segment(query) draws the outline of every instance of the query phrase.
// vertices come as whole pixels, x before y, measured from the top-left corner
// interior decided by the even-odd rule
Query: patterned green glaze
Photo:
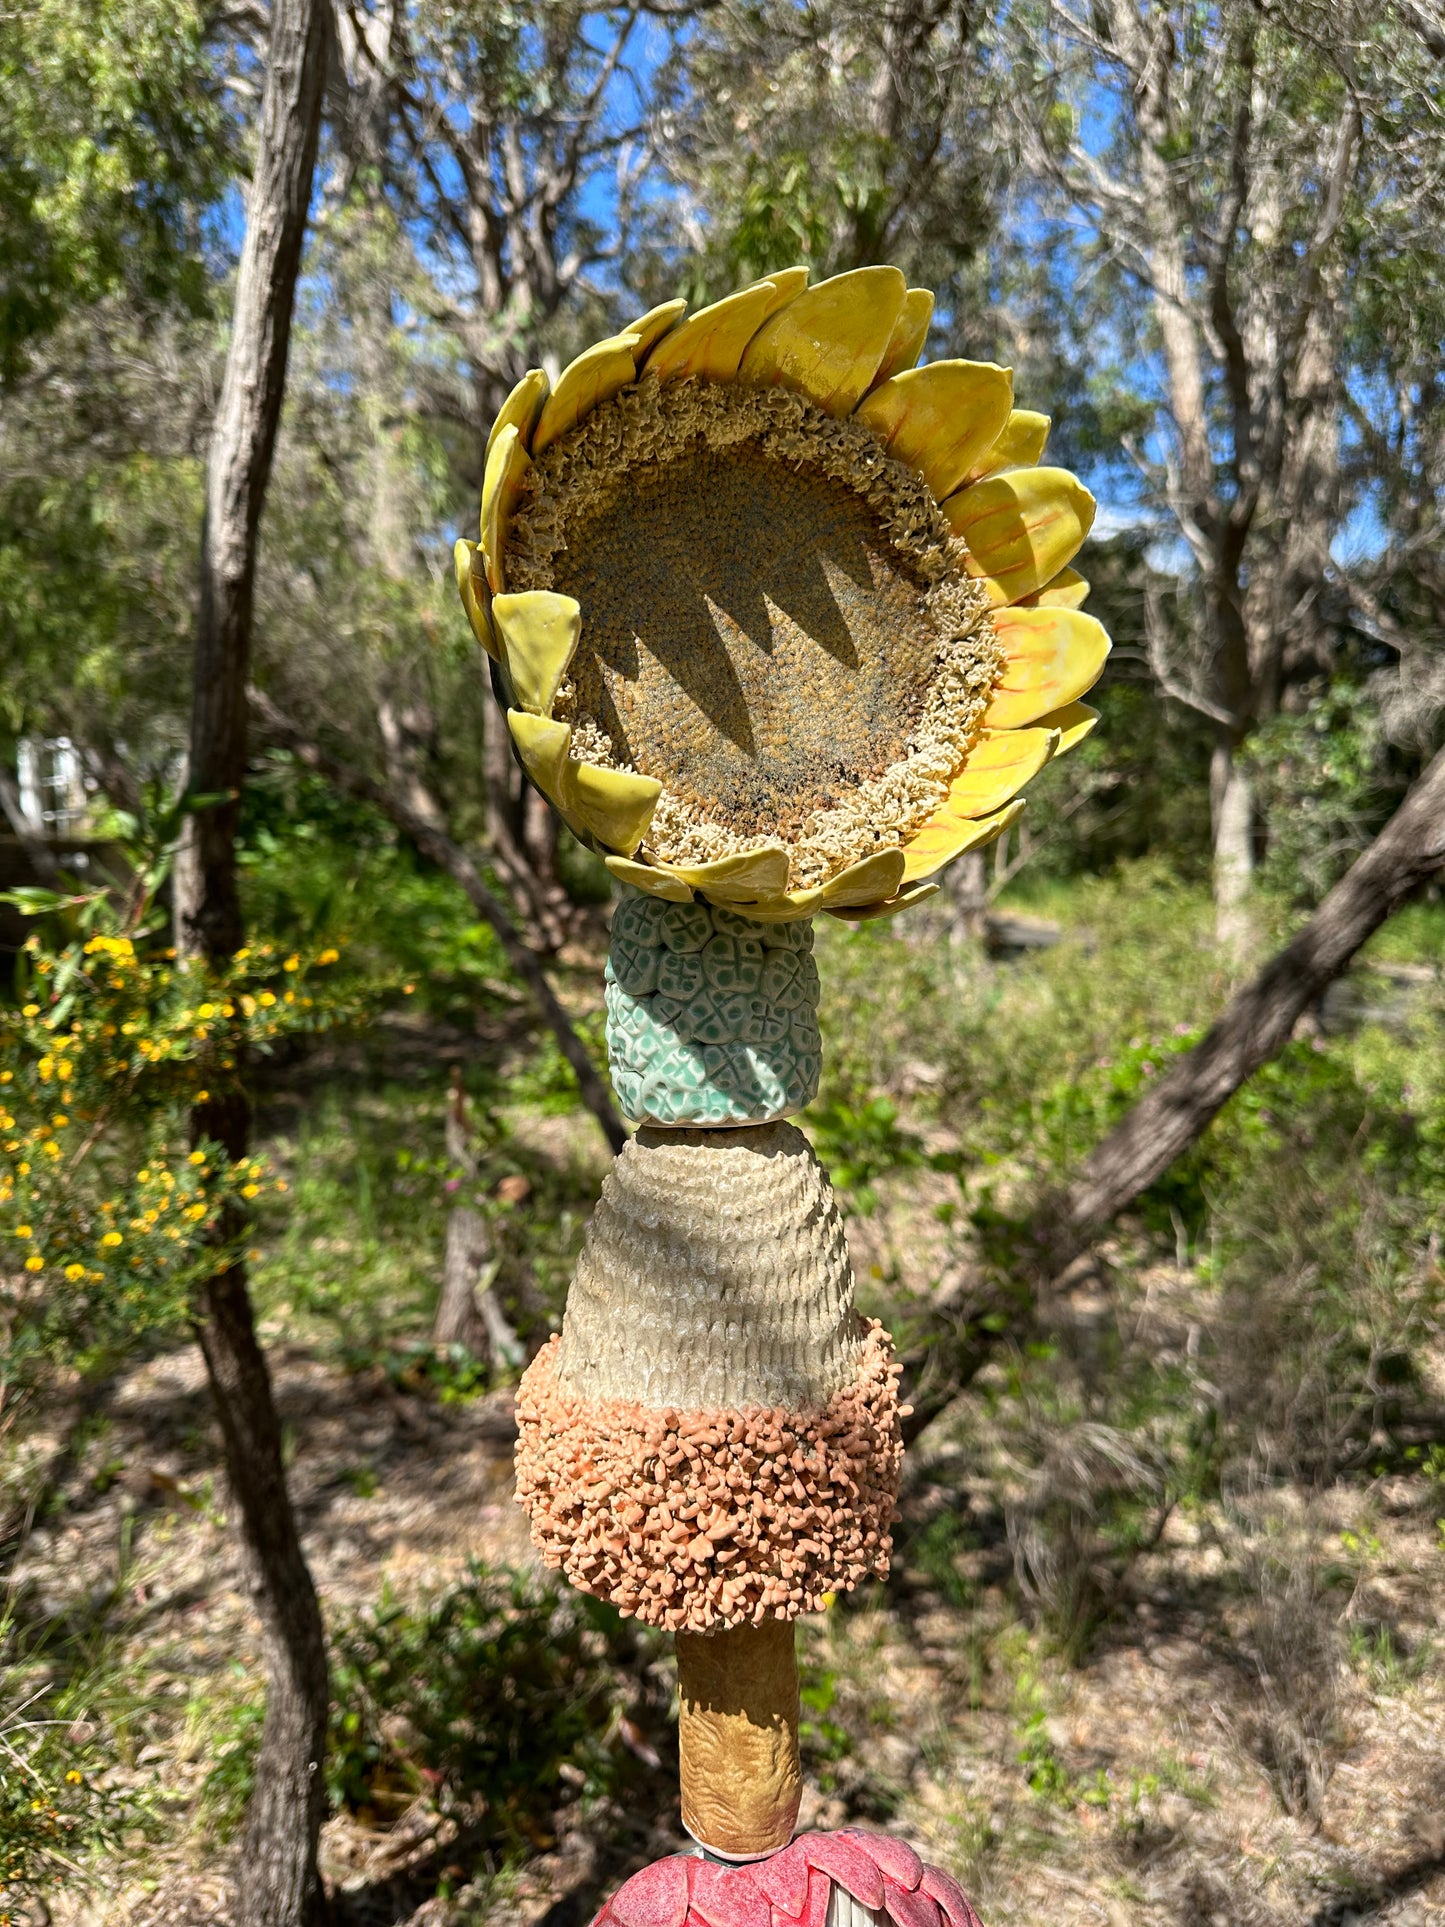
[[[821,1041],[817,1018],[819,985],[809,921],[758,924],[735,912],[696,902],[676,905],[639,894],[628,894],[615,909],[606,974],[607,1044],[614,1088],[624,1115],[639,1123],[697,1127],[742,1125],[779,1119],[805,1107],[816,1093],[821,1066]]]

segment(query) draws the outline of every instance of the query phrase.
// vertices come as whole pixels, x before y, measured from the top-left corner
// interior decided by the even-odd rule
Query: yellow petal
[[[889,917],[940,892],[940,885],[934,882],[922,882],[903,888],[890,898],[862,906],[833,908],[826,913],[845,922],[853,923]]]
[[[619,880],[662,900],[681,902],[692,901],[693,891],[670,870],[619,856],[607,855],[603,860],[610,873]]]
[[[847,416],[868,390],[887,348],[907,290],[902,276],[896,268],[879,266],[852,271],[808,288],[766,322],[742,354],[738,378],[753,385],[782,385],[799,391],[832,415]]]
[[[872,385],[876,388],[897,374],[915,365],[926,342],[935,301],[933,291],[923,288],[907,289],[902,308]]]
[[[795,921],[810,917],[822,906],[818,900],[822,892],[815,890],[791,892],[760,900],[749,900],[745,905],[737,906],[740,913],[757,922],[774,922]]]
[[[962,361],[942,361],[902,372],[873,391],[856,411],[858,418],[880,436],[892,457],[918,469],[939,501],[953,493],[981,452],[994,443],[1009,412],[1012,394],[1012,373],[993,364]]]
[[[607,338],[588,348],[565,368],[544,405],[532,439],[532,451],[537,455],[601,404],[636,379],[634,352],[637,338],[629,333]]]
[[[903,877],[904,857],[900,849],[888,849],[875,852],[849,866],[821,886],[817,894],[820,908],[862,904],[891,897]]]
[[[505,653],[506,667],[520,707],[539,715],[550,716],[557,689],[572,659],[580,634],[580,606],[573,598],[548,591],[498,595],[493,602],[493,621]]]
[[[776,305],[777,291],[769,281],[734,293],[690,316],[659,344],[646,364],[646,371],[664,382],[694,376],[718,380],[734,379],[743,351]]]
[[[1068,471],[1055,468],[1010,469],[970,486],[943,504],[945,518],[970,548],[969,572],[985,579],[994,606],[1004,606],[1039,589],[1071,561],[1091,527],[1097,507],[1093,495]]]
[[[516,426],[524,447],[528,445],[550,388],[549,378],[543,369],[532,369],[527,372],[509,394],[498,413],[489,434],[486,449],[488,455],[503,429],[509,425]]]
[[[1029,609],[1010,608],[996,612],[992,620],[1006,656],[1003,671],[982,721],[987,729],[1016,729],[1075,701],[1098,680],[1111,646],[1109,637],[1097,620],[1080,612],[1053,608]]]
[[[984,454],[965,479],[970,483],[1005,468],[1036,465],[1042,455],[1051,424],[1050,417],[1035,411],[1013,409],[997,440]]]
[[[773,298],[769,314],[775,314],[795,298],[807,287],[809,279],[809,269],[804,265],[773,272],[754,285],[767,285],[773,288]]]
[[[687,307],[685,299],[677,298],[656,306],[636,320],[627,324],[620,332],[620,337],[634,339],[633,357],[635,370],[640,372],[643,363],[656,344],[679,322]]]
[[[508,526],[531,462],[515,424],[508,424],[496,438],[486,462],[481,509],[481,532],[486,578],[494,594],[506,587],[502,561]]]
[[[1080,702],[1075,702],[1048,713],[1039,719],[1038,728],[1058,732],[1059,740],[1053,752],[1054,758],[1065,754],[1091,733],[1099,721],[1099,712]],[[1023,731],[1007,732],[1016,735],[1028,733]]]
[[[668,869],[695,892],[719,903],[743,905],[779,896],[786,890],[789,868],[788,852],[780,846],[770,844],[694,866],[671,864]]]
[[[1023,799],[1016,799],[990,816],[979,819],[965,819],[940,811],[914,835],[905,848],[904,883],[910,883],[934,876],[963,853],[989,844],[1017,817],[1024,807]]]
[[[599,842],[624,855],[631,856],[647,833],[662,786],[656,779],[626,771],[619,771],[583,762],[569,762],[564,772],[564,798],[569,810]]]
[[[756,921],[785,921],[810,916],[821,910],[882,901],[894,895],[903,876],[904,860],[901,850],[881,850],[850,865],[823,885],[794,891],[745,905],[745,913]]]
[[[567,814],[566,797],[571,731],[567,724],[509,708],[507,712],[508,726],[525,770],[536,786],[563,814]]]
[[[942,810],[955,818],[975,819],[992,814],[1024,787],[1058,750],[1059,731],[1042,726],[1029,729],[985,731],[969,754],[967,764],[951,784]]]
[[[1017,606],[1079,608],[1088,597],[1090,584],[1072,568],[1065,568],[1041,588],[1030,595],[1016,598]]]
[[[477,545],[460,538],[454,543],[454,572],[460,596],[476,639],[493,659],[499,659],[499,648],[488,612],[489,592],[480,568],[481,558]]]

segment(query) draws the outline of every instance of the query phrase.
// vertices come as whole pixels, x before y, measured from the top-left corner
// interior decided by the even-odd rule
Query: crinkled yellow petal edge
[[[792,920],[825,910],[853,921],[891,914],[934,893],[943,867],[998,837],[1024,805],[1015,793],[1092,729],[1097,715],[1078,700],[1100,675],[1110,643],[1100,624],[1079,611],[1089,586],[1070,566],[1094,520],[1094,498],[1067,470],[1039,466],[1049,428],[1048,417],[1013,407],[1011,371],[990,364],[949,361],[914,366],[926,340],[934,298],[890,268],[863,268],[809,287],[806,268],[783,270],[686,317],[684,301],[666,302],[575,358],[552,385],[542,369],[529,370],[505,401],[488,438],[479,545],[458,541],[454,558],[459,591],[476,639],[503,666],[515,700],[507,720],[523,767],[577,835],[600,850],[615,877],[666,901],[705,897],[764,921]],[[855,414],[927,482],[988,596],[1006,660],[982,725],[940,808],[897,849],[874,851],[817,888],[788,891],[789,852],[773,842],[697,866],[649,858],[643,846],[662,787],[655,779],[574,759],[569,728],[550,714],[579,638],[582,612],[574,599],[544,591],[508,594],[502,565],[507,529],[533,457],[645,372],[664,382],[694,376],[792,388],[837,417]]]

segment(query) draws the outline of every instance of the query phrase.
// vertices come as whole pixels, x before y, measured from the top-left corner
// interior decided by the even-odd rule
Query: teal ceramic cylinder
[[[689,1128],[729,1127],[773,1121],[804,1109],[816,1093],[822,1065],[817,1012],[819,985],[809,921],[764,924],[704,903],[672,904],[638,894],[623,898],[614,914],[606,976],[607,1042],[612,1080],[620,1107],[633,1122]]]

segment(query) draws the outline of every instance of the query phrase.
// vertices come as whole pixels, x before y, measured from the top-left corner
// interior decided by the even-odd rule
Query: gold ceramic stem
[[[682,1816],[685,1827],[700,1844],[723,1855],[747,1857],[783,1848],[792,1838],[801,1799],[798,1681],[793,1622],[771,1619],[758,1626],[745,1626],[708,1635],[679,1632],[676,1636],[680,1702],[679,1738]]]

